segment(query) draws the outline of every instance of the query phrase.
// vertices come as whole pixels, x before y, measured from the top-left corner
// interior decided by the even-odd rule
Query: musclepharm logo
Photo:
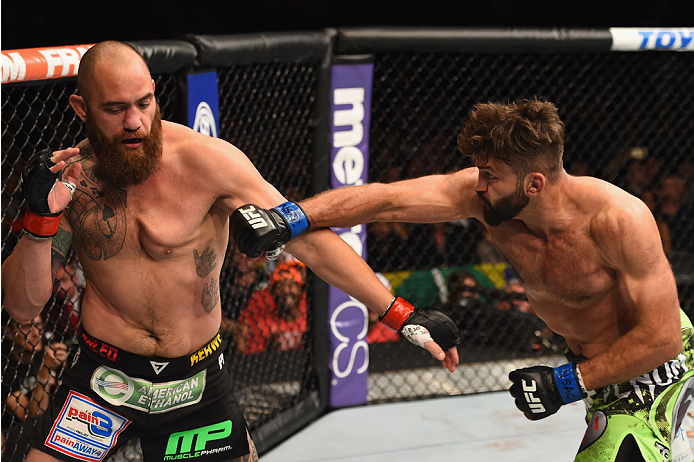
[[[532,380],[528,383],[527,381],[523,380],[522,386],[524,393],[525,399],[529,406],[530,410],[534,413],[540,413],[545,412],[545,408],[538,397],[534,396],[533,393],[537,391],[536,381]]]
[[[249,205],[248,207],[239,209],[242,214],[249,224],[255,229],[256,229],[268,226],[268,223],[264,220],[260,214],[256,212],[256,208]]]
[[[215,118],[212,109],[206,102],[202,101],[197,107],[194,121],[193,130],[212,137],[217,137],[217,131]]]
[[[203,427],[185,431],[173,433],[169,437],[165,451],[164,461],[186,459],[199,457],[224,452],[233,448],[229,445],[207,449],[208,443],[226,438],[230,436],[232,431],[232,420],[227,420],[222,422]]]

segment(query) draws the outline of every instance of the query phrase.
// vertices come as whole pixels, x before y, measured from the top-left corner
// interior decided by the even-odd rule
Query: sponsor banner
[[[331,109],[331,187],[336,188],[349,185],[358,185],[367,182],[368,150],[373,64],[332,65]],[[345,293],[331,286],[329,290],[329,309],[331,386],[329,405],[335,407],[345,406],[365,403],[367,398],[367,380],[369,360],[366,338],[368,327],[368,315],[366,307]],[[366,258],[366,233],[363,224],[350,228],[333,228],[357,253]]]
[[[84,45],[65,46],[46,48],[34,48],[2,51],[2,83],[51,79],[77,76],[80,59],[93,44]]]
[[[609,28],[612,38],[611,51],[643,51],[650,50],[673,51],[694,51],[694,28]]]
[[[74,458],[85,461],[102,461],[110,449],[115,446],[118,436],[129,425],[131,421],[99,405],[86,396],[70,391],[66,402],[54,423],[45,442],[46,446]]]
[[[219,117],[219,107],[217,73],[214,71],[200,73],[189,73],[187,77],[188,109],[188,124],[190,128],[201,133],[214,137],[218,137],[219,129],[218,121]]]
[[[186,379],[157,383],[138,378],[133,378],[119,370],[104,366],[100,366],[93,373],[90,382],[91,388],[108,403],[119,406],[126,406],[144,412],[152,414],[164,413],[176,409],[193,405],[199,402],[202,398],[206,384],[206,369]]]

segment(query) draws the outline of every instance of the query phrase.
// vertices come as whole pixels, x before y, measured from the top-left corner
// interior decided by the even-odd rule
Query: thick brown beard
[[[523,189],[520,187],[513,193],[500,199],[493,205],[489,202],[481,198],[487,206],[483,210],[485,222],[491,226],[499,226],[501,222],[513,219],[526,207],[529,202],[529,198],[523,193]]]
[[[140,130],[131,133],[123,132],[110,139],[105,135],[88,114],[85,121],[88,138],[93,150],[96,159],[94,172],[98,179],[116,187],[124,188],[128,186],[142,183],[156,171],[162,155],[162,129],[160,109],[157,104],[155,115],[152,121],[149,133]],[[143,142],[142,146],[136,149],[128,148],[122,145],[121,141],[129,138],[141,138]]]

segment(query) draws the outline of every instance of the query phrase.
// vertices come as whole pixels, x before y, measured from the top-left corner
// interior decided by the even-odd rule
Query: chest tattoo
[[[93,260],[106,260],[116,255],[123,247],[126,235],[126,190],[107,185],[99,181],[94,174],[93,162],[89,162],[90,153],[86,153],[81,157],[88,162],[83,163],[84,169],[78,181],[76,193],[67,211],[67,216],[73,227],[74,234],[78,236],[83,243],[86,256]],[[88,150],[83,148],[82,153]]]

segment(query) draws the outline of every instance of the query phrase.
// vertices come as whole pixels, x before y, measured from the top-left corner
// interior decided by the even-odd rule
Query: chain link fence
[[[369,180],[386,182],[429,174],[453,172],[470,164],[457,150],[456,137],[474,103],[539,97],[555,103],[566,126],[564,165],[570,174],[596,176],[619,186],[641,198],[651,207],[660,227],[663,244],[676,275],[682,307],[690,317],[694,316],[694,239],[694,145],[690,112],[694,101],[694,83],[689,76],[694,61],[691,53],[493,53],[383,52],[375,55]],[[552,363],[564,349],[563,339],[549,331],[531,312],[516,274],[475,219],[441,224],[376,223],[368,225],[368,261],[374,270],[383,272],[397,293],[416,305],[442,304],[464,332],[459,350],[464,364],[453,374],[442,374],[434,369],[416,373],[402,375],[407,367],[436,367],[429,357],[400,342],[374,344],[371,350],[371,377],[370,400],[381,401],[504,389],[508,386],[507,373],[525,361]],[[507,367],[498,367],[505,360],[516,360]]]
[[[508,101],[523,97],[542,97],[555,103],[566,125],[565,167],[569,173],[601,177],[642,198],[652,208],[660,227],[664,245],[677,278],[682,308],[694,317],[693,222],[694,180],[691,108],[693,104],[692,53],[647,52],[623,53],[375,51],[371,118],[369,181],[389,181],[464,168],[469,162],[458,153],[455,140],[469,110],[479,101]],[[453,375],[445,371],[425,352],[383,329],[372,318],[369,334],[369,403],[506,389],[508,371],[526,364],[559,362],[564,342],[531,313],[521,285],[510,266],[473,219],[441,224],[369,224],[366,259],[395,293],[416,305],[439,305],[449,312],[462,329],[461,364]],[[319,310],[325,310],[314,294],[319,280],[289,259],[274,265],[253,265],[240,258],[232,243],[229,247],[220,279],[220,295],[224,312],[223,333],[230,343],[226,354],[238,400],[261,451],[278,440],[261,438],[276,430],[273,422],[307,402],[321,401],[321,381],[327,366],[316,326]],[[257,64],[218,66],[220,135],[246,153],[266,179],[293,201],[316,193],[316,151],[321,152],[320,129],[324,114],[318,94],[322,78],[319,63],[270,61]],[[54,365],[50,379],[57,382],[76,349],[80,295],[85,283],[78,260],[71,256],[56,277],[53,296],[36,322],[18,325],[3,313],[2,384],[3,460],[23,460],[27,450],[26,432],[46,404],[31,397],[44,380],[36,374],[51,342],[63,342],[67,349],[67,360]],[[2,85],[2,260],[10,255],[20,235],[23,203],[18,183],[26,160],[36,149],[70,147],[84,137],[82,125],[68,105],[68,98],[75,90],[75,81],[68,80]],[[301,286],[300,320],[291,330],[301,334],[282,340],[269,334],[267,304],[275,286],[289,278]],[[158,101],[165,119],[181,121],[185,103],[179,74],[155,74]],[[117,455],[116,460],[141,460],[135,443]]]

